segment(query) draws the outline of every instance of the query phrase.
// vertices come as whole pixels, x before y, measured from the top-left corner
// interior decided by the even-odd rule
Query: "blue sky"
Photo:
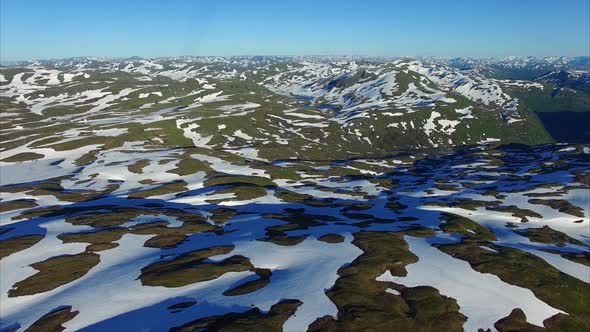
[[[122,1],[60,0],[56,1],[0,0],[0,60],[7,61],[40,58],[58,58],[81,55],[118,56],[231,55],[270,54],[280,55],[329,54],[396,56],[491,56],[524,55],[542,56],[551,55],[588,55],[590,51],[590,0],[522,0],[518,1],[440,0],[408,0],[404,1],[382,0],[284,0],[200,1],[196,0]]]

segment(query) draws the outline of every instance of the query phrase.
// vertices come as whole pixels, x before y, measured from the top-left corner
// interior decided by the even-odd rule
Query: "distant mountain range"
[[[546,58],[518,57],[478,59],[468,58],[421,58],[307,57],[241,56],[233,57],[197,57],[187,56],[157,59],[89,57],[24,62],[0,70],[0,98],[5,108],[16,110],[28,121],[55,121],[98,131],[113,121],[96,122],[108,112],[133,119],[138,111],[144,116],[158,114],[158,119],[172,122],[178,131],[170,135],[185,137],[184,143],[204,148],[224,149],[238,153],[249,148],[262,158],[340,158],[370,154],[384,154],[401,149],[452,147],[483,142],[537,144],[551,142],[553,138],[535,114],[550,111],[584,111],[590,104],[589,58],[550,57]],[[25,127],[19,116],[9,123],[14,127]],[[173,148],[178,141],[164,141],[159,144]]]

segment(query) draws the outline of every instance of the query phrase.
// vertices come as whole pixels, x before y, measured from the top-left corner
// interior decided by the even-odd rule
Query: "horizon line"
[[[94,55],[83,55],[60,57],[34,58],[29,59],[7,60],[0,59],[0,63],[16,63],[40,61],[55,61],[79,58],[100,58],[116,60],[126,60],[134,58],[147,59],[163,59],[189,57],[200,58],[213,57],[226,58],[249,57],[283,57],[287,58],[310,57],[329,57],[372,58],[396,59],[405,58],[434,58],[453,59],[457,58],[476,59],[492,59],[515,58],[533,58],[537,59],[556,58],[568,58],[572,59],[579,58],[590,58],[590,55],[541,55],[516,55],[494,56],[473,56],[457,55],[449,56],[427,55],[368,55],[346,54],[303,54],[299,55],[291,54],[254,54],[214,55],[216,54],[204,55],[193,55],[189,54],[179,55],[153,56],[132,55],[128,56]]]

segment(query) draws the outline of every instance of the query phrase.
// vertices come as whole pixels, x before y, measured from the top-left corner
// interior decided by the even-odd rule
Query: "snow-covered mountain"
[[[589,238],[590,147],[586,144],[555,144],[538,117],[544,112],[560,115],[564,106],[578,116],[588,109],[587,70],[571,67],[574,59],[544,59],[541,66],[531,59],[470,60],[470,66],[458,66],[458,60],[434,59],[335,57],[181,57],[153,59],[84,57],[68,59],[37,61],[0,68],[0,332],[9,331],[458,331],[584,331],[590,324],[587,313],[590,290]],[[542,73],[527,81],[500,75],[500,69],[509,67]]]
[[[586,56],[578,57],[545,57],[541,58],[535,57],[516,57],[491,58],[466,58],[438,59],[440,61],[446,63],[450,66],[461,69],[477,69],[484,73],[490,77],[505,79],[534,79],[548,72],[555,71],[572,71],[581,70],[586,72],[590,70],[590,57]]]
[[[459,69],[444,61],[431,59],[396,59],[349,57],[261,57],[185,57],[146,59],[139,58],[119,59],[90,57],[36,61],[2,69],[0,73],[0,94],[10,108],[19,109],[28,114],[28,120],[64,121],[81,126],[88,126],[92,119],[106,112],[128,117],[138,109],[143,114],[158,114],[159,119],[176,121],[179,130],[195,144],[209,147],[228,148],[251,146],[262,154],[274,154],[282,143],[288,142],[295,147],[291,156],[301,157],[336,146],[341,150],[363,155],[371,145],[371,153],[383,153],[402,148],[456,146],[486,141],[514,142],[532,144],[551,141],[528,106],[515,95],[545,92],[545,85],[556,84],[550,80],[527,81],[495,79],[486,75],[485,65],[501,63],[479,60],[477,68]],[[528,57],[501,60],[516,67],[533,62]],[[222,111],[210,116],[195,116],[202,105]],[[262,130],[254,131],[249,127],[253,116]],[[247,146],[236,132],[248,133]],[[543,63],[571,63],[564,59],[551,61],[545,59]],[[178,108],[180,112],[166,112],[171,107]],[[24,126],[16,120],[14,126]],[[103,124],[113,123],[104,119]]]

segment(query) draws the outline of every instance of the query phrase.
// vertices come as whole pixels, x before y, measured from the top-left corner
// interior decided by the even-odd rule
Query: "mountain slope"
[[[55,137],[71,137],[69,145],[79,147],[112,139],[100,133],[108,133],[121,142],[137,137],[146,137],[151,145],[166,147],[192,145],[202,148],[222,149],[236,154],[271,159],[296,157],[314,159],[386,154],[399,149],[447,147],[488,142],[537,144],[551,141],[533,113],[516,98],[506,93],[510,82],[488,79],[475,70],[461,71],[441,64],[405,59],[384,62],[364,61],[313,61],[309,59],[256,57],[220,58],[117,59],[83,58],[30,64],[23,68],[5,68],[0,71],[0,100],[8,113],[6,125],[18,129],[8,135],[38,137],[39,146],[54,146]],[[543,88],[541,84],[527,83],[525,89]],[[16,137],[7,141],[8,147],[20,144]],[[97,133],[91,138],[84,139],[85,133]]]

